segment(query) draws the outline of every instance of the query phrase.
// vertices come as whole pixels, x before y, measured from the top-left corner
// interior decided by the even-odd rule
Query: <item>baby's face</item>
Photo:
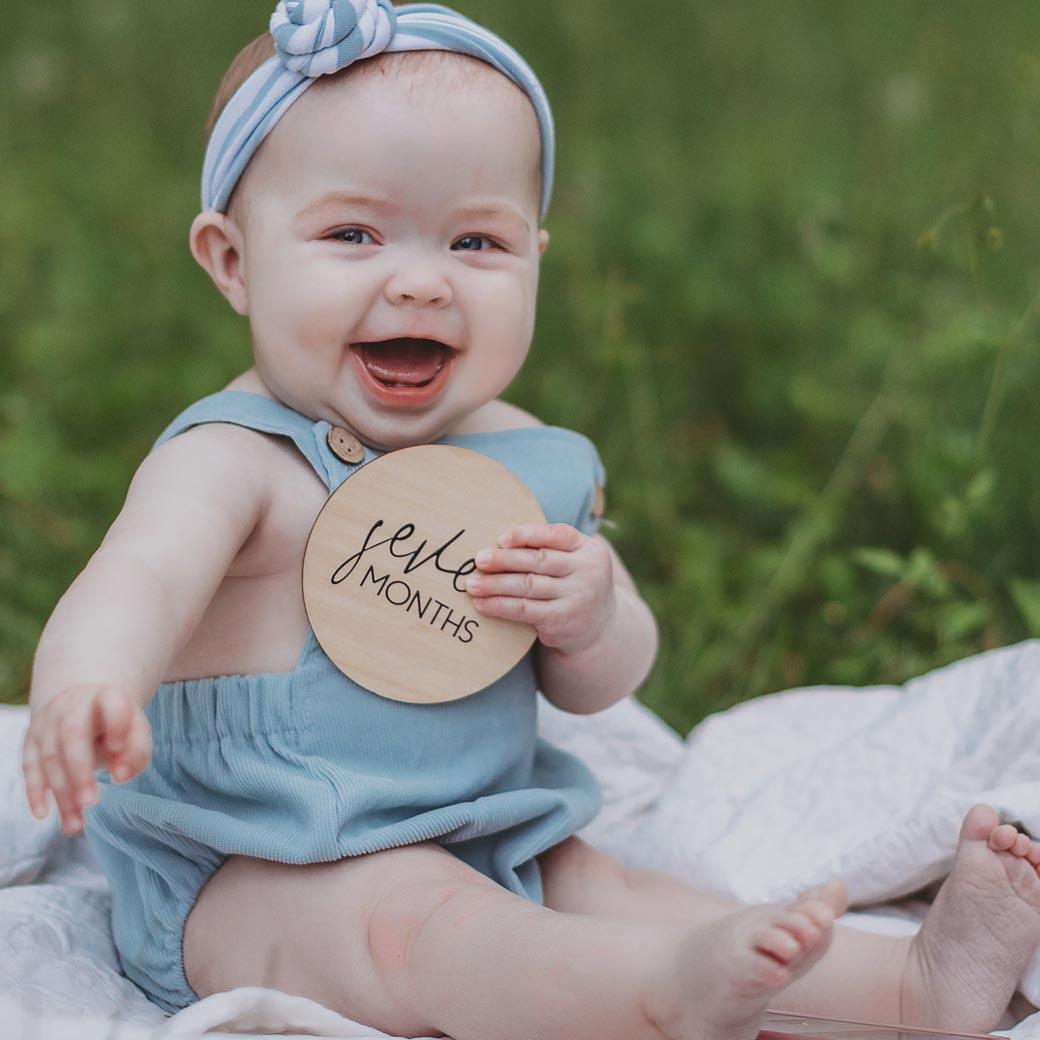
[[[388,80],[377,72],[310,88],[281,119],[252,161],[263,165],[251,173],[241,269],[257,372],[274,395],[298,411],[351,429],[369,443],[386,450],[436,439],[463,417],[502,392],[520,368],[529,350],[534,324],[539,261],[549,237],[538,226],[539,125],[526,95],[491,68],[466,88],[437,85],[408,93],[408,78]],[[419,344],[416,369],[403,374],[413,383],[446,358],[444,369],[425,390],[388,389],[370,374],[381,348],[362,349],[357,346],[396,338],[434,339],[453,348],[449,352]]]

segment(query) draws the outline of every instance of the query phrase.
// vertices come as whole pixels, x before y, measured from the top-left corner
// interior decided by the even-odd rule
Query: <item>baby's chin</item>
[[[390,451],[435,441],[443,437],[458,420],[440,409],[432,409],[426,412],[409,412],[377,411],[367,408],[326,406],[322,411],[334,425],[340,425],[356,434],[364,443],[380,451]]]

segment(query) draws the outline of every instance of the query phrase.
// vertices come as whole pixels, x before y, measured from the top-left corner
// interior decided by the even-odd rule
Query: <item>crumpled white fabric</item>
[[[972,803],[986,801],[1036,836],[1040,827],[1040,641],[1030,641],[974,657],[914,680],[903,687],[811,688],[762,697],[705,720],[684,742],[647,710],[631,699],[595,716],[571,716],[540,703],[540,734],[586,760],[604,788],[604,809],[581,836],[630,865],[665,870],[706,889],[751,902],[780,900],[833,875],[846,880],[857,908],[845,923],[888,932],[914,930],[928,904],[906,896],[943,877],[950,863],[960,821]],[[206,1036],[314,1035],[362,1040],[386,1036],[300,997],[249,987],[211,996],[169,1018],[119,973],[110,931],[108,888],[81,836],[66,838],[53,815],[41,824],[27,810],[18,763],[28,709],[0,706],[0,1020],[11,1040],[178,1040]],[[1034,958],[1022,981],[1012,1040],[1040,1040],[1040,1014],[1030,1014],[1040,1002],[1040,962]]]

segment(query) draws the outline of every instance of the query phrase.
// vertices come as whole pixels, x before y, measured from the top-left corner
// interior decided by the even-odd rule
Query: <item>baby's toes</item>
[[[1010,850],[1015,857],[1025,858],[1032,848],[1033,844],[1027,835],[1022,833],[1018,833]]]
[[[794,904],[792,910],[805,915],[814,923],[821,933],[831,927],[838,915],[834,904],[818,898],[807,898],[803,897]]]
[[[757,951],[768,954],[784,965],[792,963],[803,953],[805,947],[802,941],[787,927],[786,920],[789,915],[785,914],[760,933],[754,945]]]
[[[802,891],[797,898],[796,903],[812,900],[815,901],[825,901],[829,892],[830,882],[826,884],[818,886]]]
[[[814,919],[814,914],[823,917],[830,911],[823,904],[799,903],[784,914],[777,923],[794,937],[804,950],[812,946],[820,939],[829,922],[819,923]]]
[[[1002,852],[1012,850],[1019,835],[1017,829],[1009,824],[1003,824],[994,828],[989,835],[988,844],[993,851]]]
[[[1033,842],[1025,857],[1030,864],[1035,867],[1040,867],[1040,844]]]
[[[759,952],[753,972],[754,983],[752,984],[755,990],[778,990],[788,985],[793,977],[789,969],[776,961],[772,955]]]
[[[830,924],[848,908],[848,892],[844,883],[836,878],[823,885],[803,892],[796,901],[792,909],[805,910],[808,905],[810,911],[821,927],[826,927]],[[817,917],[816,912],[822,904],[823,909],[823,917]]]

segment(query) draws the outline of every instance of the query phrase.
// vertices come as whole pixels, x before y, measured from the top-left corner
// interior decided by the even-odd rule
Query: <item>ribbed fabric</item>
[[[161,684],[144,710],[153,731],[153,756],[143,773],[117,786],[105,770],[98,771],[100,800],[85,811],[85,831],[94,855],[111,883],[113,933],[123,970],[154,1002],[171,1014],[199,999],[184,976],[182,951],[184,923],[202,886],[230,854],[241,854],[288,863],[323,862],[432,839],[502,886],[534,902],[543,901],[536,856],[586,825],[599,809],[600,793],[592,774],[578,759],[537,738],[534,648],[507,675],[472,696],[444,704],[410,704],[380,698],[341,674],[310,633],[291,673],[229,675]],[[549,522],[567,522],[590,534],[598,524],[590,512],[596,487],[606,476],[592,441],[572,430],[546,426],[441,438],[440,442],[476,449],[508,466],[537,496]],[[333,455],[325,440],[330,423],[312,420],[259,395],[227,390],[195,402],[164,430],[155,445],[201,422],[230,422],[291,439],[331,491],[380,452],[366,446],[364,462],[350,466]]]

